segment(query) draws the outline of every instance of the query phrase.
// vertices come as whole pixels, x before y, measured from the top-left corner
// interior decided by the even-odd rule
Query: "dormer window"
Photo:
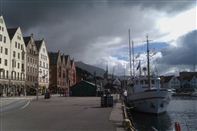
[[[19,36],[17,36],[17,39],[21,40],[21,37]]]
[[[43,52],[45,53],[45,48],[43,48]]]

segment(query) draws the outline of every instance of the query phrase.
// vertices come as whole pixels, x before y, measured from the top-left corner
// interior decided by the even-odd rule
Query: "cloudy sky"
[[[61,50],[65,54],[69,54],[77,61],[83,61],[83,62],[105,68],[108,63],[110,72],[114,68],[115,73],[121,75],[129,73],[128,33],[128,29],[131,28],[131,38],[134,42],[136,60],[142,60],[142,66],[146,65],[145,56],[146,47],[144,42],[148,33],[150,40],[151,58],[151,66],[152,70],[160,74],[166,74],[186,70],[194,71],[195,63],[197,66],[197,5],[196,0],[27,0],[1,0],[0,3],[1,13],[3,15],[8,27],[13,27],[20,26],[25,36],[30,35],[32,32],[37,40],[43,38],[46,40],[49,51],[54,51]],[[134,65],[137,66],[138,62]]]

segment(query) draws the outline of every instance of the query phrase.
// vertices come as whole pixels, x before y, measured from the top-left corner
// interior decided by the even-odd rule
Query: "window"
[[[22,56],[22,60],[24,60],[25,55],[22,51],[21,56]]]
[[[6,37],[4,35],[4,43],[6,43]]]
[[[15,48],[17,48],[17,42],[15,42]]]
[[[15,62],[13,58],[12,61],[12,67],[15,67]]]
[[[8,50],[9,49],[5,48],[5,54],[8,55]]]
[[[21,50],[23,50],[23,45],[21,45]]]
[[[3,53],[3,47],[1,47],[1,53]]]
[[[22,71],[25,71],[24,64],[21,64]]]
[[[0,41],[2,41],[2,35],[0,33]]]
[[[6,67],[8,64],[7,61],[8,63],[7,59],[5,59],[4,64]]]
[[[16,54],[15,50],[14,52],[13,50],[13,56],[15,59]]]
[[[0,65],[1,63],[1,57],[0,59]]]
[[[20,49],[20,43],[18,43],[18,49]]]
[[[18,53],[18,59],[20,59],[20,53]]]
[[[17,39],[21,40],[21,37],[19,36],[17,36]]]
[[[18,70],[20,67],[20,63],[18,63]]]
[[[6,71],[6,78],[8,78],[8,71]]]
[[[42,66],[42,62],[40,60],[40,66]]]
[[[45,48],[43,48],[43,52],[45,52]]]

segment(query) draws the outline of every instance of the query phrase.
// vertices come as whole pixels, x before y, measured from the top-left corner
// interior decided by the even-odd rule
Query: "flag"
[[[141,64],[140,60],[137,67],[137,70],[140,68]]]

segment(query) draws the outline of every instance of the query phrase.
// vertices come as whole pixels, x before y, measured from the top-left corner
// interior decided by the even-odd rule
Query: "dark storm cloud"
[[[194,0],[174,0],[170,1],[162,0],[100,0],[102,1],[94,0],[27,0],[2,0],[1,4],[3,5],[1,6],[4,16],[7,20],[9,25],[18,26],[16,25],[21,25],[26,31],[26,29],[41,23],[47,23],[45,22],[51,23],[49,22],[54,23],[54,22],[51,17],[55,17],[56,20],[59,21],[66,17],[68,19],[71,17],[77,16],[82,12],[85,10],[83,9],[91,11],[91,7],[92,8],[100,6],[115,7],[125,6],[124,7],[140,6],[142,8],[140,9],[152,8],[158,10],[164,11],[170,14],[170,13],[174,13],[188,8],[196,4]],[[62,17],[57,17],[57,16],[61,16]]]
[[[195,31],[190,32],[187,34],[181,37],[177,40],[177,46],[172,46],[163,51],[162,54],[163,56],[161,62],[166,64],[169,65],[192,65],[197,64],[197,30],[193,30]]]
[[[118,52],[117,48],[123,44],[127,46],[128,40],[128,28],[132,28],[132,33],[131,34],[132,38],[143,38],[147,32],[151,34],[159,34],[159,30],[155,28],[155,22],[158,16],[163,13],[166,15],[172,15],[196,5],[195,0],[170,0],[119,0],[45,0],[1,0],[0,7],[8,27],[12,27],[21,26],[24,35],[30,35],[32,32],[36,38],[45,38],[49,51],[55,51],[60,50],[66,54],[69,54],[76,59],[84,61],[90,64],[97,64],[100,60],[100,65],[104,67],[107,61],[106,56],[110,56],[114,55]],[[119,42],[114,41],[119,38],[121,38]],[[116,49],[115,53],[113,49]],[[103,64],[103,59],[105,60]]]

